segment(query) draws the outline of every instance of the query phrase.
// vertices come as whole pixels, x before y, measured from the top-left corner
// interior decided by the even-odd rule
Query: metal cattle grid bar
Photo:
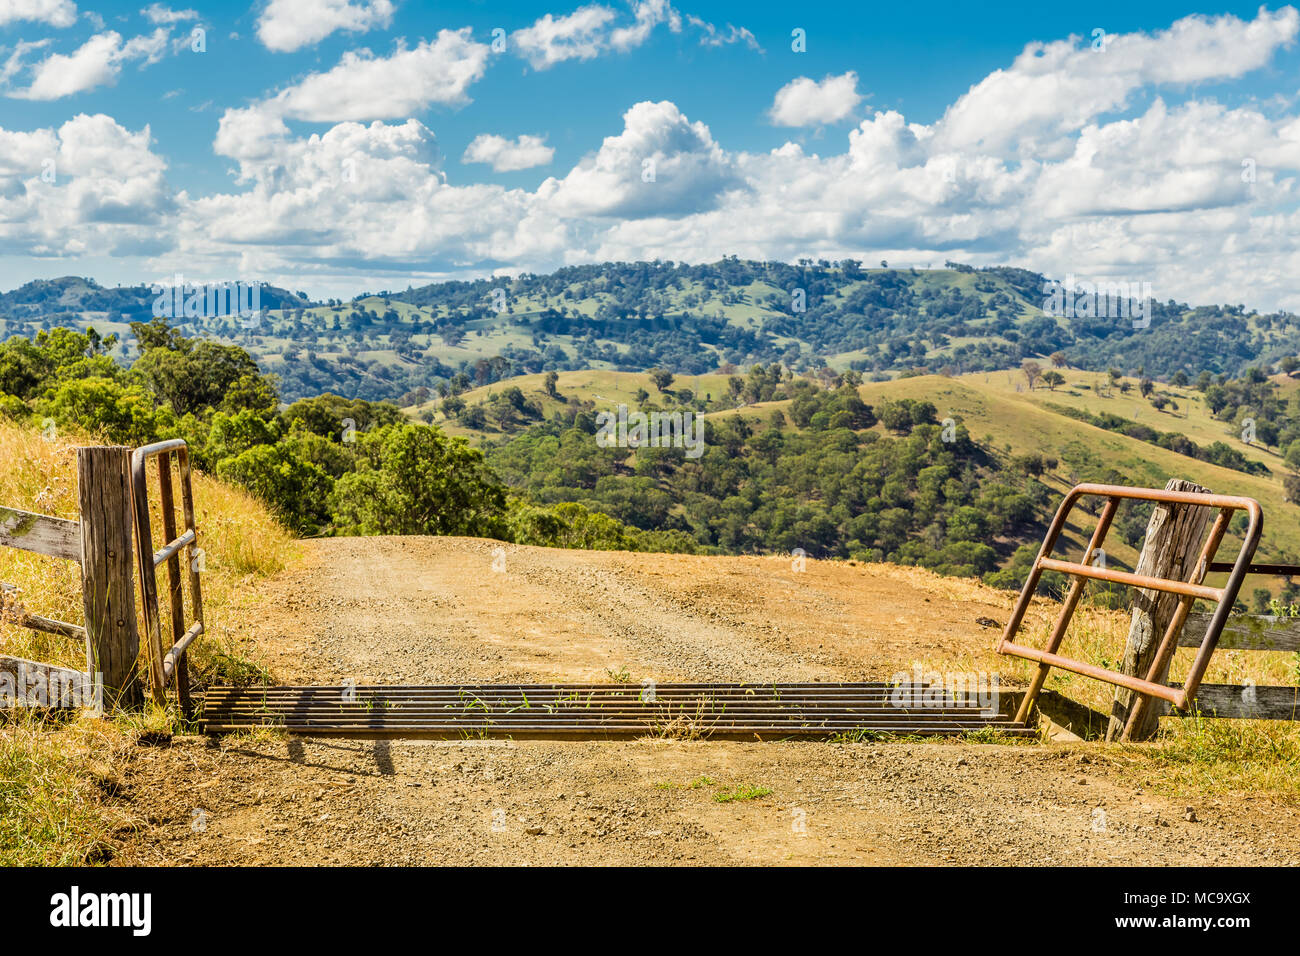
[[[1267,573],[1268,566],[1251,565],[1262,531],[1262,509],[1252,498],[1204,493],[1082,483],[1071,490],[1058,508],[997,648],[997,652],[1036,661],[1039,665],[1017,714],[1016,721],[1025,722],[1052,666],[1133,690],[1139,695],[1129,715],[1124,734],[1126,740],[1153,698],[1163,699],[1182,711],[1193,700],[1245,576],[1249,573]],[[1180,595],[1180,602],[1165,632],[1145,679],[1068,658],[1057,653],[1082,593],[1085,579],[1102,580]],[[1122,499],[1217,508],[1219,512],[1187,581],[1159,578],[1092,566],[1094,555],[1100,549]],[[1043,570],[1059,571],[1075,578],[1044,649],[1031,648],[1014,642]],[[1188,612],[1197,597],[1218,602],[1183,686],[1168,687],[1157,682],[1173,655]],[[1049,557],[1076,503],[1088,495],[1107,499],[1081,561],[1076,563]],[[1247,512],[1250,521],[1237,557],[1230,563],[1212,562],[1234,512],[1240,510]],[[1208,571],[1228,571],[1228,579],[1221,589],[1201,584]]]
[[[185,440],[173,439],[134,449],[131,460],[131,484],[134,508],[140,586],[150,659],[153,696],[158,704],[166,703],[166,689],[174,680],[182,709],[187,714],[192,713],[185,653],[188,647],[204,630],[201,584],[196,560],[197,542],[189,456]],[[165,544],[154,552],[148,496],[146,464],[151,457],[158,458],[159,498]],[[167,562],[172,630],[172,647],[163,654],[156,570],[163,562]],[[171,457],[174,453],[177,459],[185,531],[178,536],[171,470]],[[187,628],[183,598],[180,553],[183,548],[188,563],[191,600],[195,621]]]
[[[202,720],[207,733],[222,733],[270,725],[296,734],[364,737],[636,737],[648,735],[754,739],[943,735],[993,731],[1012,737],[1030,736],[1036,731],[933,687],[881,683],[811,684],[588,684],[375,686],[211,687],[205,697]]]

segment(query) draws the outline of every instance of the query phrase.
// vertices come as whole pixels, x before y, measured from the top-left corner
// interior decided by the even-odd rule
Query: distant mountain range
[[[922,371],[964,372],[1012,367],[1059,352],[1071,366],[1096,370],[1114,367],[1155,377],[1203,371],[1232,374],[1300,352],[1300,320],[1290,312],[1260,314],[1239,305],[1191,306],[1172,299],[1131,304],[1103,285],[1096,297],[1084,281],[1066,295],[1041,273],[1003,267],[978,269],[953,262],[934,270],[867,268],[855,260],[784,263],[726,259],[700,266],[660,262],[614,263],[568,267],[550,274],[445,282],[326,303],[270,285],[260,289],[264,315],[254,323],[226,313],[169,320],[189,333],[242,344],[267,371],[279,373],[286,399],[332,391],[352,397],[398,400],[460,373],[477,385],[524,373],[589,368],[640,370],[661,366],[683,375],[777,360],[796,369],[825,364],[881,378]],[[0,296],[0,323],[5,337],[65,323],[120,334],[124,358],[132,348],[127,323],[152,319],[158,294],[145,285],[106,288],[85,277],[32,281]]]

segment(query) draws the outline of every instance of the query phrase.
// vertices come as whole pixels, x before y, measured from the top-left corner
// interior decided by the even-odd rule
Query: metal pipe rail
[[[141,595],[150,654],[150,667],[153,696],[157,703],[165,704],[167,688],[174,680],[182,709],[188,716],[192,711],[185,654],[188,648],[204,631],[201,584],[197,561],[197,538],[188,447],[184,440],[174,439],[134,449],[131,460],[131,478]],[[147,486],[147,461],[158,457],[159,496],[165,544],[154,551]],[[163,653],[156,570],[165,561],[168,567],[169,592],[172,628],[172,647]],[[171,467],[174,452],[181,485],[181,501],[186,530],[178,537]],[[189,567],[190,596],[195,621],[187,627],[179,555],[183,548]]]
[[[1245,497],[1097,484],[1079,484],[1069,491],[1056,513],[996,650],[1000,653],[1036,661],[1039,665],[1015,719],[1026,721],[1048,673],[1053,666],[1132,690],[1139,695],[1129,715],[1123,735],[1126,740],[1152,699],[1166,700],[1182,711],[1194,697],[1247,573],[1294,573],[1281,566],[1251,564],[1262,532],[1262,509],[1256,500]],[[1101,580],[1181,595],[1179,604],[1165,632],[1145,678],[1131,676],[1057,654],[1082,593],[1085,579]],[[1094,567],[1092,562],[1109,529],[1119,505],[1125,499],[1218,508],[1219,512],[1187,582]],[[1058,615],[1045,648],[1037,649],[1013,642],[1042,575],[1047,569],[1069,574],[1075,579]],[[1171,687],[1156,682],[1172,657],[1192,603],[1197,597],[1218,602],[1183,686]],[[1056,560],[1050,557],[1069,516],[1081,498],[1091,496],[1107,499],[1080,563]],[[1235,511],[1246,511],[1250,520],[1240,550],[1232,563],[1212,561]],[[1200,583],[1209,571],[1229,573],[1223,588],[1208,587]]]

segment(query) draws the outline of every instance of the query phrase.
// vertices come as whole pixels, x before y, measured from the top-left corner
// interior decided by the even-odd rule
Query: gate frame
[[[172,439],[137,448],[131,454],[131,489],[137,545],[136,551],[149,655],[153,698],[160,706],[166,703],[166,688],[174,679],[180,705],[187,718],[193,714],[186,657],[187,649],[205,630],[198,559],[197,537],[188,446],[184,439]],[[154,457],[158,458],[159,498],[165,543],[154,552],[147,483],[147,462]],[[164,560],[168,566],[168,587],[172,629],[172,646],[163,654],[156,569]],[[179,552],[186,549],[194,623],[187,628],[186,623]],[[173,452],[176,458],[181,487],[182,508],[186,530],[177,537],[175,506],[171,469]]]
[[[1189,711],[1246,575],[1300,575],[1300,566],[1251,563],[1262,533],[1263,511],[1257,500],[1240,496],[1086,483],[1074,486],[1058,508],[996,649],[998,653],[1036,661],[1039,665],[1015,719],[1026,722],[1052,666],[1134,691],[1136,695],[1120,740],[1128,740],[1147,708],[1162,699],[1178,711]],[[1069,658],[1057,653],[1082,594],[1085,579],[1096,579],[1180,595],[1180,600],[1160,642],[1145,679]],[[1101,547],[1119,505],[1125,499],[1220,509],[1187,581],[1160,578],[1092,566],[1093,556]],[[1057,617],[1045,648],[1041,650],[1013,642],[1044,570],[1062,571],[1075,579]],[[1059,560],[1050,557],[1072,510],[1082,497],[1103,497],[1107,499],[1080,563]],[[1250,520],[1238,555],[1231,563],[1213,560],[1234,513],[1245,510]],[[1199,644],[1179,640],[1193,602],[1197,597],[1218,602]],[[1184,684],[1169,686],[1156,682],[1179,646],[1199,647]],[[1209,587],[1201,583],[1208,572],[1229,572],[1223,588]]]

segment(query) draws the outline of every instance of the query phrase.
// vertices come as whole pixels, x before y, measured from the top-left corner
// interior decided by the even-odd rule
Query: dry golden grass
[[[117,789],[118,769],[130,740],[112,722],[76,720],[64,725],[21,713],[5,718],[0,727],[0,865],[74,865],[104,861],[112,855],[112,831],[132,822],[126,814],[105,806],[104,797]]]
[[[0,864],[38,865],[95,862],[111,855],[111,831],[125,823],[104,799],[131,744],[144,734],[172,731],[176,714],[152,706],[138,714],[122,715],[111,721],[75,720],[68,722],[21,713],[0,721]],[[261,670],[249,657],[241,633],[249,586],[258,578],[274,573],[299,559],[298,544],[261,504],[243,491],[196,472],[194,492],[199,544],[205,554],[203,581],[206,634],[190,648],[191,674],[200,681],[255,678]],[[0,420],[0,504],[59,517],[78,518],[75,447],[95,441],[75,434],[47,437],[40,432]],[[79,571],[77,564],[0,547],[0,580],[18,587],[18,600],[31,612],[75,624],[84,624]],[[85,669],[85,652],[79,642],[36,632],[0,619],[0,654]],[[154,547],[161,543],[161,523],[154,492]],[[163,622],[170,620],[166,606],[161,609]],[[142,645],[142,674],[146,650]]]
[[[194,664],[200,670],[243,648],[237,636],[242,594],[254,579],[277,572],[298,558],[298,549],[290,533],[274,519],[264,505],[241,490],[196,472],[193,481],[199,544],[206,558],[202,577],[207,634],[195,645]],[[0,504],[59,517],[78,517],[75,447],[95,442],[83,436],[65,435],[48,438],[39,431],[0,421]],[[0,580],[18,587],[18,598],[27,611],[75,624],[84,624],[79,571],[75,563],[5,548],[0,550]],[[84,649],[74,641],[34,632],[0,620],[0,653],[52,663],[85,668]],[[161,543],[161,519],[154,491],[152,497],[155,547]],[[160,592],[165,593],[165,568],[160,568]],[[162,609],[163,621],[168,620],[166,607]]]
[[[1165,718],[1155,743],[1104,748],[1100,755],[1141,786],[1179,796],[1261,793],[1289,802],[1300,802],[1300,726],[1297,722]],[[1060,652],[1064,655],[1111,669],[1119,669],[1129,627],[1129,613],[1084,604],[1079,605]],[[1300,654],[1224,649],[1215,652],[1203,680],[1208,684],[1300,685]],[[991,648],[973,655],[919,662],[925,671],[997,673],[1005,685],[1025,685],[1038,666],[1031,661],[997,655]],[[1110,713],[1114,686],[1054,668],[1043,686],[1104,715]],[[1033,603],[1018,641],[1035,647],[1044,646],[1060,604],[1039,598]],[[1192,648],[1178,649],[1171,670],[1171,679],[1182,682],[1196,652]],[[953,581],[949,590],[954,601],[979,599],[982,585]]]

